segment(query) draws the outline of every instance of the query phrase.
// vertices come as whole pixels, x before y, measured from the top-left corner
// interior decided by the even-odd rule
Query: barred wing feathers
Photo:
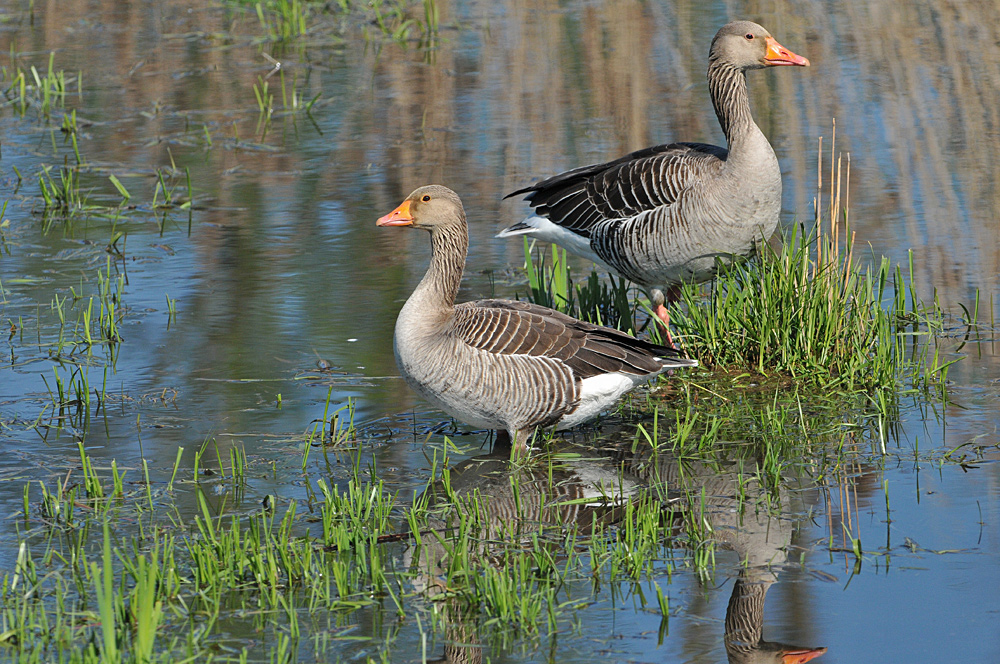
[[[579,380],[610,373],[623,373],[635,376],[642,376],[657,373],[669,367],[693,366],[697,362],[681,357],[678,351],[635,338],[615,330],[583,322],[548,308],[532,304],[507,300],[484,300],[455,306],[454,334],[468,346],[499,355],[522,355],[555,359],[567,365]]]
[[[694,182],[703,182],[718,172],[728,153],[724,148],[699,143],[674,143],[640,150],[614,161],[574,169],[508,194],[506,198],[527,193],[526,199],[536,213],[569,230],[589,238],[598,223],[608,220],[632,218],[644,212],[672,206]]]

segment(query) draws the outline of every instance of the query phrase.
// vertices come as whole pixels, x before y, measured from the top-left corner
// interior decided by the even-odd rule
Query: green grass
[[[574,281],[566,250],[553,245],[545,249],[536,247],[536,243],[524,238],[525,271],[528,288],[527,299],[531,302],[552,308],[589,322],[612,327],[633,333],[638,329],[637,322],[640,305],[636,300],[637,290],[625,280],[610,274],[606,282],[594,269],[581,284]]]
[[[98,218],[110,220],[112,225],[112,247],[115,241],[113,228],[130,211],[142,206],[163,212],[161,230],[166,221],[166,211],[175,209],[191,211],[193,191],[189,169],[178,169],[169,150],[171,168],[155,168],[152,202],[133,203],[133,194],[116,175],[101,167],[92,166],[81,151],[81,138],[76,109],[64,109],[70,85],[75,83],[77,96],[82,97],[82,75],[73,77],[55,69],[55,53],[49,55],[47,72],[41,73],[34,65],[26,67],[19,64],[17,55],[11,51],[11,68],[0,68],[0,83],[6,102],[0,105],[11,107],[23,118],[29,108],[36,108],[41,119],[48,124],[55,164],[42,164],[35,177],[28,180],[38,184],[37,195],[45,232],[51,230],[59,220],[64,230],[72,232],[74,221],[81,218]],[[307,103],[296,90],[294,81],[287,98],[282,79],[282,97],[292,109],[310,109],[316,98]],[[19,193],[25,179],[15,165],[13,169],[18,179],[13,194]],[[0,249],[10,250],[0,235]],[[58,129],[50,120],[62,118]],[[62,147],[57,140],[57,134],[63,134]],[[210,145],[211,139],[205,126],[203,130]]]
[[[436,0],[373,0],[366,2],[351,0],[337,0],[333,3],[319,0],[234,0],[236,4],[253,7],[265,39],[274,42],[292,42],[309,37],[319,37],[342,31],[346,25],[360,28],[366,37],[388,39],[404,45],[415,40],[421,48],[431,49],[438,43],[440,27],[440,14]],[[377,30],[373,33],[369,26],[374,26]]]
[[[46,212],[60,214],[67,216],[77,213],[87,207],[86,195],[81,191],[79,179],[79,169],[66,166],[61,167],[58,171],[57,177],[52,175],[52,166],[45,166],[38,177],[39,189],[44,202]]]
[[[132,202],[132,194],[115,174],[107,174],[107,181],[113,189],[114,195],[101,180],[90,177],[91,188],[85,189],[83,179],[88,177],[88,167],[81,157],[74,138],[75,164],[66,163],[57,169],[50,165],[43,165],[37,176],[39,195],[42,205],[43,230],[47,232],[55,226],[55,221],[61,221],[63,230],[72,230],[74,222],[80,218],[102,218],[112,221],[112,235],[117,224],[128,211],[138,207]],[[160,227],[162,236],[168,212],[174,210],[191,211],[193,192],[189,168],[181,172],[174,167],[169,169],[156,168],[153,174],[154,182],[151,201],[143,205],[162,213]],[[102,186],[104,190],[97,201],[91,194]]]
[[[294,117],[302,112],[315,126],[315,120],[312,115],[312,108],[319,100],[323,93],[318,93],[307,101],[304,92],[300,90],[298,73],[292,74],[292,80],[287,84],[284,70],[280,68],[280,62],[274,61],[276,68],[266,76],[258,76],[257,82],[252,87],[258,110],[258,119],[256,131],[260,136],[261,142],[265,139],[270,128],[272,119],[275,115],[275,100],[269,79],[272,74],[277,73],[283,109],[278,115]],[[208,135],[208,142],[211,143],[211,139]],[[274,60],[268,56],[268,60]]]
[[[761,374],[780,373],[830,384],[844,383],[849,387],[889,388],[895,385],[905,362],[905,339],[899,334],[919,319],[939,312],[907,307],[910,286],[900,278],[899,270],[892,270],[888,260],[880,259],[868,267],[853,262],[853,245],[835,261],[819,264],[810,250],[813,239],[794,232],[776,250],[766,249],[757,260],[727,269],[711,285],[706,299],[693,286],[682,289],[683,307],[676,308],[672,321],[685,348],[705,365],[750,370]]]
[[[112,259],[108,256],[105,268],[96,271],[96,293],[87,294],[82,277],[79,287],[70,287],[68,295],[61,297],[55,293],[47,311],[40,308],[35,319],[34,346],[45,350],[47,359],[52,362],[51,377],[40,375],[49,399],[42,407],[33,426],[59,429],[68,427],[85,436],[90,423],[94,403],[99,411],[107,397],[106,389],[109,368],[113,371],[117,361],[119,344],[123,341],[120,326],[129,309],[124,302],[125,282],[124,275],[119,273]],[[24,343],[26,331],[24,321],[11,329],[11,338],[17,333],[20,343]],[[90,384],[93,370],[104,371],[101,385]]]
[[[662,575],[655,561],[672,554],[667,543],[671,521],[652,494],[626,503],[612,530],[587,517],[578,524],[568,516],[573,502],[552,502],[549,525],[497,519],[496,504],[505,498],[458,486],[446,459],[434,463],[442,471],[413,502],[404,503],[380,481],[365,480],[357,463],[343,489],[319,479],[310,483],[317,489],[304,516],[297,501],[280,501],[271,509],[225,512],[191,482],[198,510],[183,518],[170,497],[176,489],[142,483],[139,490],[130,489],[113,461],[109,469],[98,469],[81,444],[79,479],[38,484],[40,492],[26,490],[21,553],[15,571],[0,582],[0,639],[20,661],[143,662],[205,656],[219,645],[220,624],[240,615],[267,617],[258,626],[273,639],[270,654],[296,657],[304,646],[300,625],[328,616],[387,612],[410,622],[431,606],[439,607],[431,624],[438,634],[453,634],[462,626],[496,643],[535,638],[566,629],[573,613],[586,607],[602,587]],[[517,468],[507,479],[507,492],[522,496],[524,518],[556,487],[550,473]],[[400,567],[400,542],[409,542],[413,564]],[[235,658],[254,646],[223,639]],[[139,534],[126,536],[128,522],[139,523]],[[337,650],[336,640],[315,646]]]
[[[11,67],[0,67],[0,84],[4,101],[0,106],[7,106],[13,109],[19,116],[24,117],[30,109],[34,109],[39,119],[47,122],[56,110],[64,108],[67,95],[75,84],[77,96],[82,96],[82,72],[74,75],[55,69],[55,52],[49,53],[48,68],[40,72],[34,65],[22,66],[11,50]]]
[[[282,41],[304,36],[308,33],[309,20],[315,6],[322,8],[322,4],[303,0],[267,0],[263,2],[256,2],[254,6],[262,28],[268,40]]]

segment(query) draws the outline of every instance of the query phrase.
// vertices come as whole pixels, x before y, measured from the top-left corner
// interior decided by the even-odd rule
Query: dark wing
[[[642,212],[673,204],[693,181],[710,177],[721,165],[729,153],[723,148],[706,144],[675,143],[647,148],[610,162],[570,170],[509,194],[505,198],[523,194],[535,212],[557,224],[589,238],[594,224],[610,219],[632,218]]]
[[[506,355],[524,355],[557,359],[569,366],[580,379],[612,372],[642,375],[658,372],[668,366],[693,366],[697,362],[681,357],[678,351],[635,338],[620,331],[587,323],[542,306],[507,300],[483,300],[455,306],[454,334],[469,346],[488,352]]]

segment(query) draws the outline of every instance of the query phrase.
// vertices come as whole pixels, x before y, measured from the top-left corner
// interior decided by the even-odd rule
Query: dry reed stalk
[[[814,279],[822,261],[821,229],[822,217],[822,190],[823,186],[822,179],[823,136],[820,136],[818,141],[819,145],[817,159],[817,194],[814,200],[816,239],[816,251],[817,259],[813,271],[813,277]]]
[[[836,156],[836,119],[832,118],[832,135],[830,145],[830,171],[831,175],[829,184],[830,188],[830,193],[829,202],[830,208],[829,212],[830,216],[831,232],[836,233],[836,218],[837,212],[836,201],[839,197],[836,195],[839,191],[839,178],[835,178],[837,157]],[[835,242],[834,238],[831,238],[831,245]]]
[[[823,200],[824,190],[823,165],[824,161],[823,136],[818,137],[817,168],[817,194],[813,202],[816,239],[816,259],[813,269],[813,278],[820,274],[823,267],[832,260],[836,261],[840,259],[840,249],[841,209],[843,208],[843,222],[846,232],[851,235],[847,240],[849,265],[853,256],[853,246],[854,234],[850,232],[849,224],[850,176],[850,153],[845,154],[836,154],[836,119],[834,118],[829,152],[830,166],[830,176],[826,185],[829,189],[827,207],[830,227],[825,235],[823,231]],[[823,240],[824,235],[828,236],[829,246],[824,247]]]

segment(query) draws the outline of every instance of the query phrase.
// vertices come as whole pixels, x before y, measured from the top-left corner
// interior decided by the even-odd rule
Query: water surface
[[[502,196],[541,177],[672,139],[722,143],[704,78],[708,45],[717,28],[732,17],[756,19],[814,66],[749,73],[755,116],[774,147],[785,177],[783,228],[813,220],[818,136],[828,159],[836,120],[836,150],[850,156],[850,223],[860,244],[905,265],[912,250],[915,283],[922,296],[956,312],[982,292],[981,311],[988,320],[1000,277],[997,145],[1000,20],[997,7],[977,5],[830,3],[440,2],[441,40],[435,49],[365,37],[358,21],[284,45],[261,42],[257,16],[234,7],[151,1],[130,5],[113,2],[37,3],[31,19],[22,3],[0,2],[0,48],[6,68],[49,65],[83,79],[50,118],[0,110],[0,201],[8,200],[0,257],[1,317],[11,330],[0,372],[0,497],[9,515],[20,509],[23,481],[61,476],[78,463],[78,439],[95,459],[136,467],[144,457],[161,479],[169,474],[179,445],[190,454],[206,440],[243,445],[255,459],[276,469],[251,483],[247,505],[268,494],[301,498],[301,436],[325,410],[354,400],[362,447],[382,478],[404,493],[421,489],[427,472],[424,438],[467,431],[419,401],[397,376],[390,345],[395,315],[426,267],[430,248],[423,234],[376,228],[373,222],[419,185],[437,181],[458,191],[468,209],[472,239],[462,299],[522,292],[520,243],[493,239],[493,233],[527,213],[525,204]],[[952,372],[947,406],[906,407],[883,467],[860,467],[841,477],[819,476],[808,501],[791,511],[797,554],[768,593],[764,634],[769,640],[827,646],[824,662],[871,660],[1000,660],[995,622],[1000,608],[1000,475],[997,464],[998,367],[995,346],[989,341],[966,346]],[[723,661],[723,616],[740,567],[734,553],[722,552],[712,581],[676,573],[669,582],[673,608],[668,638],[658,642],[659,617],[607,598],[585,614],[579,633],[532,650],[494,651],[493,661],[593,661],[594,654],[623,661]],[[107,175],[116,174],[139,207],[115,218],[83,214],[68,222],[44,218],[36,173],[76,161],[59,125],[76,109],[84,189],[94,202],[115,206],[119,198]],[[66,317],[74,321],[110,260],[111,275],[125,277],[121,342],[113,351],[59,343],[54,297],[67,298]],[[77,368],[110,396],[101,412],[91,406],[89,428],[52,419],[50,391]],[[857,488],[854,523],[866,548],[883,552],[855,567],[853,556],[824,549],[843,508],[830,496],[847,476]],[[277,112],[262,123],[253,88],[272,68],[264,52],[281,61],[286,89],[315,102],[311,112],[283,112],[280,77],[267,78]],[[158,170],[180,196],[188,194],[184,170],[190,170],[193,210],[153,208]],[[950,449],[969,442],[995,446],[970,468],[933,461]],[[472,454],[484,435],[456,435]],[[399,647],[408,649],[419,636],[407,631]],[[105,249],[119,230],[118,254]],[[6,569],[17,551],[0,550]]]

